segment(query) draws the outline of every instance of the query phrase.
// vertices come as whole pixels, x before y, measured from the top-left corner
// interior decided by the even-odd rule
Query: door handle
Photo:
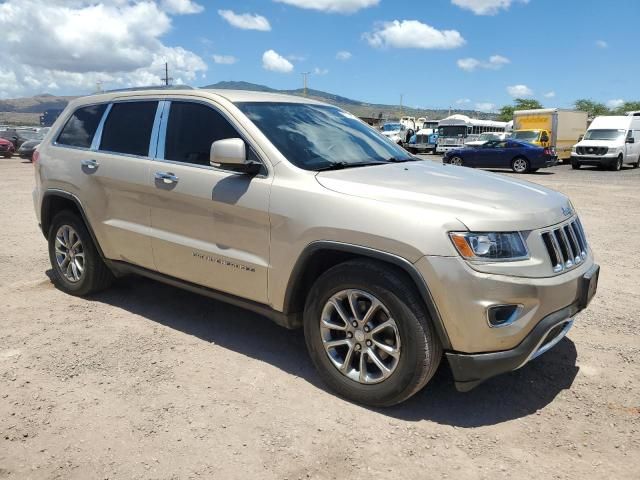
[[[88,159],[86,160],[82,160],[81,163],[82,167],[84,167],[91,170],[96,170],[99,165],[99,164],[96,160],[92,159]]]
[[[166,184],[173,184],[178,182],[179,178],[174,174],[170,172],[156,172],[155,175],[155,179],[159,181],[161,181]]]

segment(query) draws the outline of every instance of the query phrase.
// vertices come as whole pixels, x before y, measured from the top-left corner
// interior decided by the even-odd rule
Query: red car
[[[15,152],[15,148],[12,142],[3,138],[0,138],[0,156],[4,156],[6,158],[11,158]]]

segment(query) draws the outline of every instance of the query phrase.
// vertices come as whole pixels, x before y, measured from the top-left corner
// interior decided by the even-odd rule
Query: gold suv
[[[310,356],[324,381],[340,395],[364,404],[386,406],[401,402],[422,388],[434,374],[443,356],[449,361],[458,389],[466,391],[493,375],[519,368],[560,341],[596,292],[598,271],[578,216],[566,196],[536,185],[488,173],[419,160],[344,110],[307,99],[268,93],[182,89],[116,91],[71,101],[35,154],[36,185],[33,196],[37,217],[48,244],[56,285],[72,295],[87,295],[106,288],[114,278],[133,272],[254,310],[289,328],[303,327]]]

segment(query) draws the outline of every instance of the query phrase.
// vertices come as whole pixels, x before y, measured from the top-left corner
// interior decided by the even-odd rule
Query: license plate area
[[[579,298],[579,309],[581,310],[587,307],[595,295],[597,291],[600,267],[597,264],[582,277],[580,281]]]

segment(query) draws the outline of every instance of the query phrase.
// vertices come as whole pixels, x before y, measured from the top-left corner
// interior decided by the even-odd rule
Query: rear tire
[[[517,157],[512,160],[511,167],[514,172],[520,174],[528,173],[530,170],[530,164],[529,160],[523,157]]]
[[[313,286],[307,298],[304,314],[304,334],[309,354],[323,381],[339,395],[355,402],[378,407],[389,406],[402,402],[423,388],[435,373],[442,357],[442,348],[421,299],[414,289],[394,267],[365,260],[354,260],[335,266],[320,276]],[[387,371],[378,366],[381,360]],[[381,324],[387,325],[379,330]]]
[[[49,256],[53,271],[53,281],[58,288],[66,293],[77,296],[83,296],[98,292],[110,286],[113,280],[113,275],[101,258],[83,221],[77,214],[69,211],[62,211],[53,218],[48,234]]]
[[[638,161],[632,164],[632,167],[635,169],[639,167],[640,167],[640,155],[639,153],[638,160]]]

